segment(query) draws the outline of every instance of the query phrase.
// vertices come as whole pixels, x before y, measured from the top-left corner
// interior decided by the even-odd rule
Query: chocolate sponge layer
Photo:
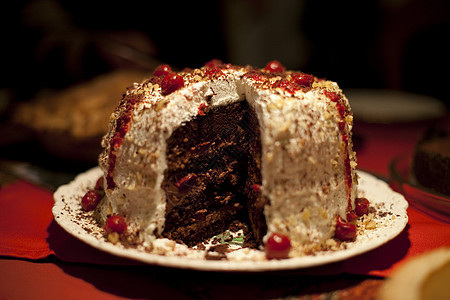
[[[251,229],[250,234],[258,245],[267,230],[263,213],[263,209],[266,202],[261,195],[259,188],[261,184],[261,150],[259,128],[255,113],[245,100],[230,105],[217,107],[176,129],[167,142],[167,159],[168,165],[162,185],[167,197],[165,228],[162,235],[173,240],[184,243],[189,246],[193,246],[228,229],[235,220],[240,221]]]

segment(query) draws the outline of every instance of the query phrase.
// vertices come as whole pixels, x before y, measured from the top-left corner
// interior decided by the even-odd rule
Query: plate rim
[[[358,188],[366,187],[361,193],[370,193],[369,187],[376,190],[381,189],[390,194],[392,203],[396,203],[398,211],[395,211],[397,217],[390,230],[379,228],[382,235],[379,239],[371,239],[346,249],[338,250],[325,254],[317,253],[313,255],[309,255],[281,260],[265,260],[261,261],[249,260],[243,260],[239,261],[194,259],[183,256],[165,256],[131,248],[125,248],[97,238],[85,231],[82,227],[71,220],[71,216],[66,213],[64,209],[67,204],[64,199],[65,193],[74,188],[85,189],[93,186],[102,172],[99,167],[95,167],[77,175],[73,181],[59,187],[54,194],[54,204],[52,211],[55,222],[71,235],[98,250],[120,257],[151,265],[203,271],[261,272],[268,271],[279,271],[310,268],[337,262],[368,252],[379,247],[392,240],[402,232],[408,223],[408,217],[407,213],[408,203],[402,195],[392,190],[387,183],[364,171],[357,170],[360,183]],[[80,190],[78,197],[82,195]]]

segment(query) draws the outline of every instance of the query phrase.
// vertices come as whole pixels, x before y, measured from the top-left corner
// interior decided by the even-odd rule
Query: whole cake
[[[354,226],[350,222],[354,215],[357,180],[355,172],[356,160],[352,147],[352,114],[348,101],[336,83],[299,72],[287,71],[278,61],[272,61],[263,69],[237,66],[214,60],[199,68],[174,72],[167,64],[157,68],[152,77],[128,89],[111,119],[110,128],[102,143],[104,150],[99,159],[99,165],[104,172],[103,185],[106,195],[97,207],[101,221],[120,228],[116,232],[126,232],[127,240],[151,248],[155,240],[168,239],[193,248],[206,239],[234,227],[243,229],[247,240],[262,250],[275,243],[275,247],[298,249],[320,245],[335,235],[345,240],[354,238]]]

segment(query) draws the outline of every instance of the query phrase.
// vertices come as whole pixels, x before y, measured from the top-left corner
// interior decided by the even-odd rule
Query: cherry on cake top
[[[271,61],[265,66],[264,70],[268,71],[269,72],[278,73],[282,73],[286,71],[285,67],[278,61],[274,60],[272,61]]]
[[[177,74],[171,74],[173,73],[165,75],[161,83],[161,91],[163,95],[168,95],[181,88],[184,86],[184,81],[183,77]]]
[[[249,66],[244,67],[225,63],[218,59],[212,59],[199,69],[191,69],[187,68],[180,72],[174,72],[169,65],[163,64],[159,66],[154,70],[153,77],[148,80],[149,83],[161,85],[161,94],[164,96],[168,95],[185,86],[186,81],[190,81],[194,78],[201,78],[202,80],[215,79],[225,75],[225,70],[244,70],[244,77],[248,78],[255,82],[259,88],[277,88],[292,94],[299,90],[306,92],[311,89],[315,80],[319,80],[312,75],[299,72],[289,71],[278,61],[275,60],[268,63],[264,68],[260,69]]]
[[[170,66],[166,64],[162,64],[155,68],[153,75],[156,76],[164,76],[169,74],[173,72]]]

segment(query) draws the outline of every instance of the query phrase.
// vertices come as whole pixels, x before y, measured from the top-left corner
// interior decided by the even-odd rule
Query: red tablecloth
[[[43,294],[51,288],[52,292],[48,295],[67,299],[69,295],[79,299],[94,296],[98,299],[114,299],[118,297],[146,297],[148,291],[142,288],[148,278],[135,276],[128,269],[116,270],[113,266],[121,265],[121,268],[140,264],[133,261],[115,257],[99,251],[81,242],[64,231],[54,222],[51,210],[53,203],[52,193],[26,181],[20,180],[9,184],[0,189],[0,257],[2,272],[0,272],[0,297],[13,298],[8,296],[14,295],[22,297]],[[374,250],[348,260],[324,266],[298,271],[302,274],[322,275],[339,274],[357,274],[383,276],[389,276],[392,271],[411,257],[442,246],[450,246],[450,225],[436,220],[412,208],[408,208],[409,223],[403,232],[393,240]],[[410,151],[426,127],[422,124],[386,125],[356,124],[355,129],[359,168],[376,174],[388,179],[388,166],[393,157],[406,151]],[[158,295],[164,295],[166,286],[157,284],[158,275],[152,276],[148,283]],[[107,268],[87,268],[94,265],[101,265]],[[131,286],[121,286],[120,280]],[[137,281],[137,285],[133,286],[133,281]],[[254,285],[256,290],[262,287]],[[63,267],[59,264],[66,263]]]

